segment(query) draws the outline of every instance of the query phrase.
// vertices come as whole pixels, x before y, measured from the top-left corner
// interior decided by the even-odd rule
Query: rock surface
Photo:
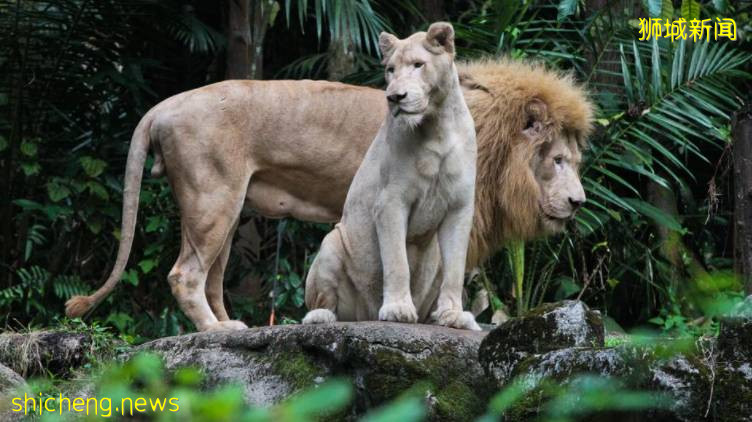
[[[17,373],[11,369],[4,365],[0,364],[0,395],[4,394],[12,390],[17,387],[25,386],[25,380]]]
[[[557,384],[568,384],[577,374],[593,374],[619,380],[630,390],[653,391],[667,396],[667,409],[608,414],[608,420],[712,421],[752,421],[752,313],[736,312],[734,316],[723,321],[718,339],[706,339],[699,341],[688,351],[677,353],[669,351],[674,346],[659,344],[649,347],[626,343],[613,347],[604,347],[600,315],[577,302],[564,302],[556,304],[548,304],[532,311],[529,316],[513,319],[492,331],[483,341],[479,352],[480,360],[488,376],[501,388],[516,379],[553,382]],[[539,416],[546,400],[542,389],[536,389],[505,414],[507,420],[520,421]],[[561,329],[573,325],[580,328]]]
[[[517,364],[533,355],[574,347],[604,346],[604,327],[599,313],[588,309],[584,303],[577,301],[564,301],[552,304],[545,304],[532,310],[525,317],[511,319],[490,332],[480,347],[479,354],[481,363],[495,380],[498,387],[506,385],[513,377]]]
[[[6,333],[0,334],[0,362],[25,377],[33,375],[46,375],[50,373],[61,376],[67,375],[70,369],[78,367],[84,363],[91,346],[91,339],[88,334],[68,332],[46,331],[38,331],[27,333]]]
[[[152,351],[162,355],[169,369],[187,366],[198,366],[205,374],[207,387],[226,382],[236,382],[244,386],[247,400],[252,404],[265,405],[275,403],[297,391],[336,376],[349,378],[355,387],[356,394],[351,414],[356,415],[392,399],[419,381],[428,381],[432,386],[427,401],[433,420],[466,420],[484,411],[493,388],[486,378],[478,361],[477,352],[485,333],[425,325],[376,322],[358,322],[321,325],[292,325],[256,328],[232,332],[199,333],[156,340],[140,346],[135,351]]]

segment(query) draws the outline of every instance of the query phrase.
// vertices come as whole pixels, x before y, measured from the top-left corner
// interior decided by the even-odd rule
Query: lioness
[[[158,103],[144,116],[134,132],[125,172],[122,228],[116,263],[105,284],[91,296],[75,296],[66,303],[66,313],[72,317],[81,316],[113,291],[126,267],[135,229],[143,167],[150,144],[155,154],[154,176],[166,173],[181,212],[181,252],[167,279],[179,305],[200,330],[245,327],[240,321],[230,321],[223,303],[223,276],[240,210],[245,205],[268,217],[288,216],[307,221],[334,222],[339,219],[350,183],[387,112],[386,98],[381,90],[323,81],[224,81],[179,94]],[[511,239],[528,239],[560,232],[585,198],[577,172],[580,156],[590,130],[593,109],[583,89],[571,79],[534,64],[502,60],[484,60],[458,65],[464,96],[476,125],[478,150],[475,213],[466,266],[475,267]]]
[[[472,221],[475,178],[476,145],[474,124],[463,97],[454,61],[454,31],[450,23],[438,22],[404,40],[382,32],[379,43],[385,63],[389,112],[355,176],[348,192],[341,221],[325,238],[306,280],[306,304],[310,310],[302,323],[321,323],[337,321],[380,320],[403,322],[427,321],[432,310],[431,319],[439,324],[453,327],[480,330],[472,314],[462,309],[462,293],[465,261]]]

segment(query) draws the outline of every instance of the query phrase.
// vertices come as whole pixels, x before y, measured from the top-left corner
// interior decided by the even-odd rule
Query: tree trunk
[[[734,206],[734,219],[735,267],[742,277],[747,295],[752,293],[752,107],[749,106],[735,115],[733,121],[733,156],[735,197]]]
[[[252,41],[250,47],[249,55],[251,58],[251,69],[250,74],[252,79],[263,79],[263,45],[268,26],[270,26],[279,8],[278,2],[267,0],[254,0],[252,14]]]
[[[423,13],[426,19],[430,24],[437,21],[441,21],[446,19],[444,8],[444,0],[418,0],[417,5],[418,9]]]
[[[327,68],[329,80],[339,81],[353,72],[355,68],[354,57],[354,51],[351,39],[348,37],[340,37],[331,41],[329,47],[329,58]]]
[[[250,10],[250,0],[227,0],[227,26],[226,30],[227,46],[225,79],[247,79],[251,77],[251,59],[249,56],[249,49],[251,45]]]
[[[660,243],[661,241],[660,251],[664,258],[668,260],[672,266],[680,270],[684,271],[694,280],[701,276],[706,276],[707,272],[694,252],[684,244],[681,233],[670,229],[656,221],[655,224],[656,230]],[[648,201],[654,206],[658,208],[667,214],[675,217],[677,221],[681,221],[678,210],[677,199],[674,191],[668,189],[650,180],[647,185],[648,191]],[[677,271],[676,276],[680,275]]]

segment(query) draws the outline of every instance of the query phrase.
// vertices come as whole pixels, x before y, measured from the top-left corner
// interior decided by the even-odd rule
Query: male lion
[[[427,32],[418,32],[403,41],[383,32],[379,42],[386,67],[386,94],[389,104],[389,111],[353,180],[347,195],[341,221],[324,239],[306,281],[306,304],[310,310],[302,323],[324,323],[338,320],[382,320],[404,322],[426,321],[432,309],[431,319],[441,325],[479,330],[472,314],[462,309],[462,293],[465,262],[473,214],[476,150],[475,130],[472,118],[464,100],[454,62],[454,31],[450,23],[438,22],[431,25]]]
[[[266,217],[289,216],[306,221],[334,222],[339,219],[350,183],[388,110],[383,91],[324,81],[224,81],[179,94],[160,102],[144,116],[134,132],[126,165],[121,236],[116,263],[106,283],[91,296],[75,296],[66,303],[66,313],[72,317],[81,316],[113,291],[125,269],[133,239],[143,167],[150,144],[156,156],[152,176],[166,172],[181,212],[181,255],[167,278],[180,307],[200,330],[245,327],[240,321],[230,321],[223,303],[222,282],[234,230],[244,203]],[[570,79],[536,65],[507,61],[486,60],[458,66],[465,99],[476,125],[478,153],[474,220],[467,260],[468,269],[478,265],[510,239],[527,239],[559,232],[584,198],[576,169],[591,126],[592,108],[583,90]]]

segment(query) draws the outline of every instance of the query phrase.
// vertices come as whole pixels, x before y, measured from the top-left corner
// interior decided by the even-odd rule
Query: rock
[[[0,364],[0,420],[5,421],[18,421],[22,420],[24,415],[21,413],[11,411],[11,401],[15,391],[25,389],[27,385],[24,379],[16,372],[4,365]]]
[[[600,313],[589,310],[585,304],[579,301],[564,301],[556,303],[541,305],[522,317],[511,319],[491,331],[482,343],[479,352],[480,362],[499,387],[510,381],[516,365],[531,355],[573,347],[604,346],[604,330]]]
[[[38,331],[27,333],[6,333],[0,334],[0,361],[23,376],[38,375],[46,375],[50,373],[60,376],[68,375],[70,369],[80,366],[85,363],[92,344],[90,336],[83,333],[79,333],[48,331]]]
[[[752,421],[752,296],[748,296],[744,301],[737,305],[730,315],[721,321],[719,335],[717,341],[717,363],[713,379],[722,381],[715,387],[715,395],[718,420],[722,421],[743,420]],[[747,415],[745,419],[736,418],[732,415]]]
[[[722,328],[717,347],[714,340],[698,342],[696,350],[681,354],[670,354],[671,346],[654,348],[631,344],[627,341],[615,347],[604,347],[603,327],[599,313],[588,310],[586,306],[578,302],[567,302],[543,305],[521,318],[515,318],[491,331],[481,344],[479,359],[486,372],[501,390],[514,379],[567,385],[579,376],[587,374],[619,380],[626,388],[637,391],[654,391],[666,394],[670,398],[667,409],[601,414],[599,420],[658,420],[665,421],[750,420],[739,415],[751,415],[752,396],[748,395],[752,373],[746,353],[750,353],[749,320],[738,316]],[[505,413],[505,420],[519,421],[539,418],[548,398],[544,387],[532,389],[524,398]],[[724,420],[724,414],[733,416]],[[728,362],[737,362],[730,367]]]
[[[24,378],[17,373],[11,369],[4,365],[0,364],[0,395],[7,393],[17,387],[22,387],[26,385]]]
[[[355,388],[355,398],[351,413],[352,417],[390,400],[419,381],[428,381],[432,386],[426,400],[431,406],[432,418],[439,420],[466,420],[482,413],[493,390],[478,362],[477,351],[485,333],[426,325],[377,322],[359,322],[321,325],[292,325],[265,327],[229,332],[199,333],[156,340],[137,347],[134,351],[152,351],[162,355],[168,369],[196,365],[205,375],[205,388],[226,382],[237,382],[244,386],[247,402],[257,405],[267,405],[278,402],[296,391],[322,382],[331,377],[345,377],[351,380]]]

